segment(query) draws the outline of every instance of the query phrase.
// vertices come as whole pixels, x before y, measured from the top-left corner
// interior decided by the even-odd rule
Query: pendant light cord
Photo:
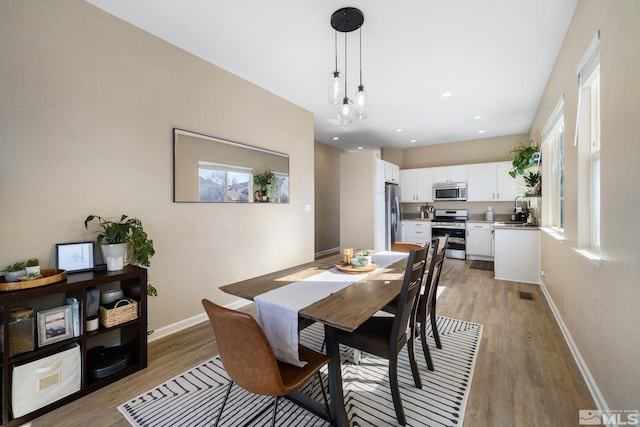
[[[359,31],[359,51],[360,71],[360,76],[359,74],[360,80],[360,86],[362,86],[362,41],[361,32],[362,26],[360,26]]]
[[[344,63],[345,71],[344,75],[345,77],[345,90],[344,94],[345,98],[348,98],[347,85],[347,34],[345,31],[344,35],[345,34],[344,38],[345,40],[345,65]]]
[[[337,30],[334,30],[335,38],[334,50],[335,56],[335,71],[333,72],[338,72],[338,68],[337,49]]]

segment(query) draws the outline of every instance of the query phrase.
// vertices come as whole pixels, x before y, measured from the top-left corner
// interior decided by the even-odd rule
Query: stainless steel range
[[[436,209],[432,223],[432,239],[449,235],[446,253],[446,256],[450,258],[465,259],[466,257],[465,245],[466,227],[466,222],[468,218],[468,210],[464,209]]]

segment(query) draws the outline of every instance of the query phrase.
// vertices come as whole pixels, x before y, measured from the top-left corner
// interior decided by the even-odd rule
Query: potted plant
[[[105,255],[104,246],[119,245],[125,245],[125,249],[124,258],[120,260],[112,260],[113,266],[122,268],[130,262],[135,265],[147,267],[150,265],[150,259],[155,253],[153,242],[146,233],[140,220],[136,218],[131,218],[126,215],[122,215],[119,221],[114,221],[108,220],[96,215],[89,215],[85,220],[84,225],[87,230],[90,222],[96,220],[99,226],[97,241],[103,251],[103,255],[106,259],[109,255],[109,249]],[[109,268],[109,261],[107,261],[107,270],[114,271]]]
[[[540,147],[532,140],[527,144],[521,143],[511,151],[512,165],[509,175],[514,178],[518,175],[522,175],[527,186],[531,188],[536,194],[540,194],[540,180],[541,176],[539,171],[540,153],[539,151]]]
[[[24,275],[25,261],[20,261],[15,263],[4,268],[3,271],[5,272],[4,277],[6,282],[16,282],[20,280],[20,276]]]
[[[38,277],[40,276],[40,267],[39,260],[36,258],[31,258],[27,260],[25,268],[26,275]]]
[[[273,192],[275,188],[276,180],[275,174],[272,171],[268,170],[260,174],[254,175],[253,181],[255,185],[259,188],[262,201],[268,201]]]

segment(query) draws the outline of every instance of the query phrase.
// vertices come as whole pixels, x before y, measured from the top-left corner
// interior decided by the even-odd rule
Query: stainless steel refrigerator
[[[387,183],[385,187],[385,249],[390,250],[395,242],[400,240],[400,207],[398,186],[397,184]]]

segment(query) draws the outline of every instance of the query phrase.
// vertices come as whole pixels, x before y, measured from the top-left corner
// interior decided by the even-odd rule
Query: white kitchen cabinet
[[[519,193],[521,196],[524,192],[524,181],[522,175],[516,175],[516,178],[512,178],[508,173],[512,166],[512,162],[508,161],[496,162],[497,182],[497,191],[498,193],[497,200],[506,201],[513,201]]]
[[[433,202],[432,188],[433,184],[433,168],[420,168],[418,169],[408,169],[400,170],[400,186],[401,202],[406,203],[414,203]]]
[[[513,227],[496,227],[494,229],[495,246],[494,265],[495,279],[538,284],[540,283],[540,255],[539,232],[538,228],[521,227],[517,228]]]
[[[470,259],[493,260],[493,224],[486,222],[466,222],[466,258]]]
[[[467,182],[467,165],[455,165],[453,166],[448,166],[438,167],[432,168],[434,172],[434,183],[451,182]]]
[[[401,222],[402,230],[402,241],[411,243],[415,243],[423,245],[427,242],[431,242],[431,222],[422,220],[404,220]]]
[[[484,202],[497,201],[513,201],[518,193],[519,184],[519,180],[512,178],[508,173],[511,166],[511,162],[505,161],[503,162],[497,162],[473,164],[467,165],[468,180],[467,201],[480,201]]]
[[[384,178],[385,182],[398,184],[400,180],[400,171],[399,166],[389,162],[384,161]]]

